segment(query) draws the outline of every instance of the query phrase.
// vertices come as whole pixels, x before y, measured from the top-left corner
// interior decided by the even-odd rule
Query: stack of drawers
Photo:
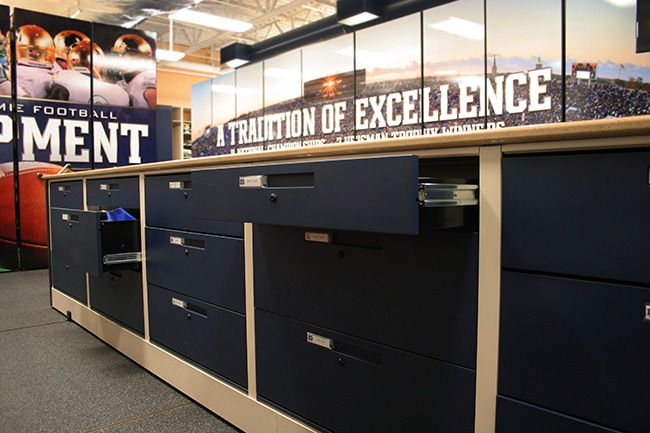
[[[341,433],[416,431],[467,433],[474,431],[478,235],[472,230],[420,232],[418,197],[418,160],[416,156],[358,159],[204,170],[191,173],[197,196],[194,214],[216,219],[223,218],[253,222],[256,369],[258,397],[321,429]],[[214,198],[226,199],[227,207],[214,206]]]
[[[175,175],[146,176],[145,180],[146,214],[146,246],[150,339],[182,356],[186,359],[242,388],[247,388],[246,335],[243,235],[243,223],[196,220],[192,215],[193,194],[189,172]]]
[[[650,406],[650,368],[650,188],[650,150],[613,152],[509,156],[503,160],[503,252],[497,433],[593,433],[616,432],[640,433],[648,431],[647,411]]]
[[[49,189],[51,231],[52,241],[50,245],[51,254],[50,269],[53,286],[83,303],[87,303],[86,275],[81,265],[81,260],[86,254],[86,248],[82,245],[76,245],[67,243],[74,240],[84,240],[79,236],[72,236],[70,232],[79,227],[64,216],[72,213],[77,215],[81,213],[84,207],[83,184],[81,180],[63,182],[51,182]]]
[[[124,178],[88,180],[86,186],[86,210],[84,210],[83,181],[52,182],[50,187],[51,223],[52,278],[54,286],[81,301],[89,304],[91,308],[142,335],[144,331],[144,315],[141,265],[139,259],[114,263],[107,261],[107,257],[123,254],[137,256],[141,255],[139,209],[139,182],[137,176]],[[107,221],[105,212],[122,207],[136,219],[128,221]],[[88,276],[88,298],[86,294],[86,272]]]

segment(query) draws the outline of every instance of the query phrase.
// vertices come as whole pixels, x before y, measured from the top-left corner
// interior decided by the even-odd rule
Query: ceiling
[[[13,8],[18,8],[88,21],[133,28],[156,33],[158,48],[169,49],[170,33],[173,37],[173,50],[185,52],[186,56],[181,62],[159,62],[158,69],[178,70],[194,74],[216,75],[226,71],[225,66],[221,67],[219,59],[220,48],[235,42],[254,44],[279,35],[330,16],[336,14],[336,0],[132,0],[6,0],[2,2]],[[169,13],[187,7],[193,7],[198,11],[244,21],[253,25],[252,29],[243,33],[228,32],[175,21],[170,25]]]

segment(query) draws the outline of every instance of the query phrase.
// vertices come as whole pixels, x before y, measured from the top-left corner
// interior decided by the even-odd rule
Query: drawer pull
[[[205,249],[205,241],[197,239],[186,238],[175,236],[170,236],[169,241],[171,245],[185,246],[200,249]],[[188,250],[186,248],[185,252],[188,254]]]
[[[270,200],[272,203],[276,203],[278,199],[276,194],[274,193],[273,192],[270,196]]]
[[[70,222],[79,222],[79,215],[63,213],[62,216],[62,220]]]
[[[169,181],[168,186],[169,190],[180,190],[191,189],[191,181]]]
[[[650,303],[646,303],[645,306],[645,312],[644,321],[650,322]]]
[[[313,172],[309,172],[305,173],[293,173],[283,174],[261,175],[257,175],[239,176],[239,188],[255,188],[259,189],[264,188],[313,188],[315,184],[314,180],[315,176]]]
[[[239,188],[265,188],[267,185],[267,175],[251,175],[249,176],[239,176]]]
[[[110,184],[100,184],[100,190],[103,191],[119,191],[120,189],[120,185],[117,183],[114,183]]]
[[[177,298],[172,297],[171,300],[172,305],[176,307],[181,308],[189,312],[194,313],[203,317],[207,317],[207,309],[201,307],[187,302]],[[189,320],[192,316],[188,313],[187,316]]]
[[[330,350],[334,349],[334,340],[309,332],[306,333],[307,342]]]
[[[333,339],[315,334],[307,331],[306,338],[308,343],[318,346],[355,359],[373,364],[378,366],[382,366],[382,358],[381,354],[356,346],[341,342],[335,342]],[[343,366],[345,362],[341,357],[338,361],[339,365]]]

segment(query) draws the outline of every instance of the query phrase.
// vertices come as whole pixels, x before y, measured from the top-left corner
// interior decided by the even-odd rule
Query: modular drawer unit
[[[140,230],[139,221],[105,221],[102,212],[52,208],[51,212],[52,250],[52,255],[74,267],[96,276],[101,276],[103,272],[113,270],[127,268],[138,269],[140,254]]]
[[[63,239],[54,240],[54,237],[50,247],[50,271],[52,284],[58,289],[84,303],[87,303],[86,275],[79,262],[81,250],[74,248]],[[55,235],[54,227],[61,224],[67,225],[58,220],[54,222],[54,218],[60,218],[64,208],[78,211],[83,209],[83,184],[81,180],[62,182],[53,182],[49,184],[50,228],[50,234]]]
[[[650,382],[650,344],[650,322],[645,321],[644,305],[650,305],[650,289],[636,286],[505,271],[502,276],[501,339],[499,393],[510,397],[618,430],[639,433],[647,431],[647,409],[650,405],[647,386]]]
[[[50,207],[76,209],[83,209],[83,183],[80,179],[75,181],[59,182],[51,182],[49,186],[49,203]]]
[[[451,159],[438,163],[424,163],[410,156],[325,161],[194,171],[191,180],[196,194],[194,216],[253,222],[253,246],[257,382],[259,397],[325,430],[345,433],[432,430],[453,433],[473,431],[476,343],[478,240],[475,223],[476,186],[468,180],[478,178],[478,161],[470,159]],[[230,204],[224,208],[213,204],[216,198]],[[453,184],[439,179],[453,179]]]
[[[496,431],[503,433],[609,433],[621,433],[621,430],[614,430],[594,424],[582,421],[573,417],[557,412],[552,411],[500,396],[497,399],[497,405],[498,415],[496,426]]]
[[[146,225],[152,227],[159,227],[187,231],[238,237],[243,238],[243,224],[239,222],[230,222],[210,220],[203,220],[194,218],[192,212],[194,194],[190,173],[180,173],[178,174],[149,176],[145,177],[145,189]]]
[[[144,331],[144,319],[142,273],[130,270],[107,272],[100,277],[89,275],[89,284],[90,304],[91,308],[135,331],[142,335]]]
[[[247,378],[243,223],[195,219],[192,214],[192,205],[195,198],[189,173],[145,176],[147,276],[149,293],[150,340],[175,352],[193,363],[218,375],[243,388],[248,388]],[[223,206],[224,202],[214,196],[215,204]]]
[[[146,228],[148,281],[209,303],[233,310],[243,314],[245,310],[244,273],[244,256],[242,239],[188,232],[175,231],[155,228]]]
[[[90,206],[98,206],[106,208],[114,208],[119,207],[132,209],[136,209],[140,208],[139,193],[139,181],[138,177],[124,177],[126,178],[103,179],[91,179],[87,181],[87,204]]]
[[[246,322],[243,314],[222,308],[179,293],[164,289],[152,284],[148,284],[151,339],[243,388],[247,388],[246,337]]]
[[[612,152],[550,154],[506,157],[503,161],[503,239],[499,373],[498,433],[511,432],[517,426],[530,426],[544,418],[559,431],[619,431],[639,433],[648,431],[647,412],[650,402],[646,384],[650,382],[650,349],[646,343],[650,338],[650,226],[650,150],[628,150]]]
[[[283,407],[309,422],[326,427],[328,431],[347,433],[436,432],[470,433],[474,431],[474,401],[475,375],[473,370],[455,367],[446,363],[330,330],[262,310],[256,312],[256,339],[258,394],[262,399]]]
[[[434,198],[437,185],[444,184],[445,191],[436,191],[444,196],[450,188],[470,187],[434,178],[432,183],[427,173],[421,173],[418,156],[411,155],[394,157],[383,157],[214,169],[193,171],[191,179],[196,196],[193,207],[193,215],[198,218],[232,221],[237,221],[305,227],[314,227],[355,231],[406,234],[418,234],[421,227],[442,228],[465,225],[473,206],[446,206],[460,203],[477,204],[476,189],[469,194],[475,198],[464,200],[465,195],[455,198],[453,193],[445,199],[429,198],[422,185],[433,185]],[[454,161],[450,159],[449,164],[463,169],[476,167],[476,162]],[[420,184],[419,176],[427,176],[427,183]],[[426,213],[427,218],[419,218],[422,212]],[[477,170],[472,177],[478,178]]]
[[[316,232],[299,228],[264,225],[254,227],[255,307],[332,329],[340,330],[352,335],[468,368],[475,368],[476,355],[477,271],[478,238],[476,233],[434,231],[418,236],[406,236],[333,231],[331,243],[311,242],[304,239]]]
[[[531,271],[631,282],[650,285],[650,268],[648,260],[650,256],[650,225],[647,220],[650,213],[650,150],[506,157],[503,162],[503,267]]]

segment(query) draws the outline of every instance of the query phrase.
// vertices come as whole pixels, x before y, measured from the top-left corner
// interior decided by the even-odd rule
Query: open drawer
[[[127,269],[139,269],[141,260],[140,220],[122,221],[104,221],[102,211],[85,211],[70,209],[52,208],[51,217],[52,255],[66,264],[84,271],[96,276],[101,276],[103,272]]]
[[[466,209],[478,204],[478,187],[465,180],[446,182],[447,175],[436,176],[433,182],[427,172],[427,179],[420,179],[420,160],[414,155],[362,158],[197,170],[192,172],[192,183],[195,194],[193,208],[194,218],[233,221],[241,221],[289,226],[312,227],[383,233],[416,234],[423,228],[444,228],[461,226],[466,223]]]

